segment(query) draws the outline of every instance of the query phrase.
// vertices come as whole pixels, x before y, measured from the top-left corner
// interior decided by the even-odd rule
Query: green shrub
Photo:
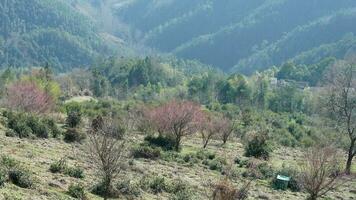
[[[31,128],[27,126],[26,122],[24,121],[20,121],[16,123],[14,128],[13,129],[17,134],[19,138],[29,138],[33,133]]]
[[[67,193],[71,196],[75,198],[83,200],[86,199],[85,190],[83,186],[79,184],[71,184],[68,189]]]
[[[14,130],[10,129],[7,129],[5,133],[5,136],[9,137],[13,137],[17,136],[17,134]]]
[[[7,126],[9,129],[6,134],[8,136],[17,136],[21,138],[28,138],[35,134],[36,137],[43,138],[48,138],[51,132],[53,134],[58,134],[59,129],[52,119],[51,123],[47,121],[51,121],[50,119],[42,119],[32,114],[21,113],[17,113],[8,111],[7,113],[6,111],[6,117],[8,118],[7,122]]]
[[[111,197],[117,197],[119,195],[117,191],[116,192],[115,188],[110,190],[111,191],[106,191],[106,188],[104,183],[102,182],[100,182],[94,186],[91,190],[92,193],[99,196],[104,197],[104,196]]]
[[[95,185],[94,186],[91,190],[91,194],[92,193],[99,196],[104,196],[106,194],[106,190],[104,185],[103,183],[99,183]]]
[[[79,178],[80,178],[80,179],[85,177],[84,174],[84,170],[78,167],[69,167],[65,170],[65,174],[69,175],[70,177]]]
[[[201,160],[207,159],[212,160],[216,157],[215,153],[205,150],[198,150],[200,151],[196,152],[196,157]]]
[[[4,186],[5,182],[7,181],[7,174],[5,170],[1,169],[0,170],[0,188]]]
[[[255,135],[251,138],[253,139],[250,139],[245,147],[245,156],[250,157],[261,158],[267,160],[271,151],[271,149],[267,142],[267,140],[266,136],[262,135]]]
[[[221,171],[223,166],[220,162],[216,160],[212,160],[208,165],[210,170],[214,170]]]
[[[169,200],[189,200],[193,199],[193,193],[189,190],[182,190],[184,191],[180,191],[176,193],[173,193],[169,198]]]
[[[266,178],[270,178],[274,176],[274,172],[273,168],[269,165],[268,164],[267,162],[262,162],[264,163],[261,163],[257,165],[257,169],[260,173],[261,174],[261,178],[268,179]]]
[[[75,128],[68,128],[66,132],[64,134],[64,141],[68,142],[69,143],[75,142],[79,142],[79,143],[83,141],[83,140],[87,138],[86,137],[85,133],[79,131]]]
[[[7,170],[9,170],[16,167],[17,165],[18,167],[18,162],[14,159],[8,156],[1,156],[1,164],[0,166],[6,169]]]
[[[141,158],[152,159],[156,159],[160,157],[161,156],[161,152],[160,148],[156,147],[148,146],[149,145],[145,145],[141,146],[138,146],[133,148],[132,152],[132,156],[135,158]]]
[[[193,195],[192,190],[191,192],[190,188],[187,183],[182,181],[181,179],[178,179],[173,181],[169,184],[167,184],[166,188],[166,192],[173,194],[168,198],[171,200],[187,200],[192,199]]]
[[[31,177],[29,172],[23,169],[17,168],[13,168],[15,169],[11,169],[8,173],[9,178],[10,182],[11,182],[16,185],[22,188],[31,188],[33,185],[33,181]]]
[[[137,197],[140,196],[141,191],[140,190],[139,185],[136,183],[131,182],[133,181],[127,180],[122,180],[124,181],[119,182],[116,184],[116,188],[120,193],[124,195],[128,195]]]
[[[173,150],[175,146],[175,140],[169,137],[161,136],[156,137],[152,136],[147,136],[143,139],[151,145],[155,146],[160,147],[164,150]]]
[[[60,159],[60,160],[55,162],[50,165],[50,172],[55,173],[62,173],[66,170],[67,166],[65,159]]]
[[[79,125],[81,121],[82,114],[82,110],[81,106],[77,103],[71,103],[66,106],[67,117],[66,121],[66,125],[71,128],[75,128],[75,127],[79,126]]]
[[[243,167],[247,167],[248,163],[248,159],[241,159],[237,157],[234,159],[235,164],[237,164],[240,168]]]
[[[165,178],[160,176],[157,176],[153,178],[149,183],[149,187],[153,193],[158,194],[156,193],[160,193],[166,190],[166,182]]]
[[[180,163],[184,163],[184,162],[179,153],[174,151],[168,151],[166,152],[162,152],[161,155],[161,159],[166,161],[169,162],[175,161]]]
[[[226,160],[225,160],[221,158],[216,158],[212,160],[209,160],[207,159],[202,162],[203,164],[208,166],[210,170],[222,171],[225,164],[226,164]]]
[[[196,156],[195,154],[191,153],[192,154],[187,154],[183,156],[183,158],[184,162],[194,164],[194,163],[198,163],[199,161],[199,160]]]
[[[62,133],[58,127],[56,123],[53,119],[47,118],[45,118],[42,122],[50,129],[52,137],[55,138],[59,137]]]
[[[26,125],[31,129],[33,134],[34,134],[38,137],[43,138],[48,138],[48,128],[43,124],[42,123],[39,119],[40,118],[33,116],[35,115],[27,115],[25,121],[26,119]]]

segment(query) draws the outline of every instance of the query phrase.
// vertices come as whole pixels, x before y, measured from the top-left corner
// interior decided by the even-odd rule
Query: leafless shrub
[[[89,132],[88,130],[90,156],[94,163],[98,171],[102,178],[103,194],[102,194],[105,200],[112,194],[113,190],[112,185],[113,181],[121,171],[124,157],[123,157],[125,146],[125,140],[123,139],[123,135],[125,131],[116,120],[105,118],[99,116],[93,120]]]
[[[251,181],[250,181],[245,184],[239,189],[237,188],[233,185],[226,179],[222,181],[221,181],[217,184],[214,187],[213,195],[212,196],[212,200],[240,200],[247,199],[248,194],[248,190],[251,184]]]
[[[325,195],[330,191],[336,188],[343,182],[339,180],[340,176],[340,170],[341,170],[337,152],[334,148],[328,147],[314,147],[306,152],[304,156],[304,162],[301,166],[300,183],[302,187],[309,195],[308,200],[315,200]]]

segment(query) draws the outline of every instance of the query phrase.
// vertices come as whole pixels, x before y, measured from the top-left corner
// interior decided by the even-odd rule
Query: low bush
[[[267,137],[262,134],[263,135],[255,135],[248,141],[246,146],[245,147],[245,156],[250,157],[261,158],[267,160],[271,151],[271,149],[268,143],[267,142]]]
[[[15,169],[11,169],[8,173],[9,181],[18,186],[22,188],[31,188],[33,185],[33,181],[31,177],[29,172],[26,170],[18,168],[13,168]]]
[[[146,136],[144,140],[150,144],[150,145],[160,147],[164,150],[173,150],[175,146],[175,140],[169,137],[161,136],[156,137],[152,136]]]
[[[5,133],[5,136],[8,137],[16,137],[17,135],[17,134],[14,130],[10,129],[7,129]]]
[[[69,187],[67,192],[71,197],[83,200],[86,199],[85,190],[83,186],[79,184],[71,184]]]
[[[237,166],[241,168],[242,167],[247,167],[248,163],[248,159],[242,159],[238,157],[237,156],[234,160],[235,164],[239,165]]]
[[[245,184],[242,188],[239,189],[226,180],[223,180],[215,185],[212,197],[212,200],[242,200],[247,199],[248,195],[248,191],[250,186],[250,183]]]
[[[82,113],[82,109],[80,105],[77,103],[71,103],[67,105],[66,106],[66,111],[67,115],[66,122],[67,127],[71,128],[75,128],[78,127],[81,122]]]
[[[222,158],[216,158],[212,160],[205,159],[202,163],[203,163],[203,164],[208,166],[210,170],[214,170],[219,171],[221,172],[223,169],[224,165],[226,165],[226,160]]]
[[[6,131],[6,136],[8,136],[12,137],[17,136],[21,138],[28,138],[32,136],[33,135],[39,138],[47,138],[51,135],[55,137],[59,134],[60,131],[58,127],[55,122],[51,119],[43,119],[37,116],[32,114],[22,113],[17,113],[9,111],[7,111],[2,114],[7,118],[7,122],[6,126],[10,129]]]
[[[17,165],[18,167],[18,162],[14,159],[8,156],[1,156],[1,164],[0,166],[6,170],[9,170],[16,167]]]
[[[91,194],[92,193],[99,196],[104,196],[106,192],[105,191],[105,187],[103,183],[99,183],[95,185],[94,186],[91,190]]]
[[[149,183],[149,187],[152,192],[156,194],[159,193],[160,193],[166,190],[167,186],[166,187],[166,182],[165,178],[160,176],[157,176],[153,178]]]
[[[201,160],[207,159],[211,160],[215,158],[216,157],[215,153],[205,150],[198,150],[200,151],[196,152],[196,157]]]
[[[55,162],[50,165],[50,169],[49,170],[53,173],[62,173],[67,175],[71,177],[78,178],[84,178],[84,170],[78,167],[69,167],[67,164],[65,159],[60,159],[60,160]]]
[[[81,143],[85,138],[86,140],[86,136],[85,133],[82,132],[75,128],[68,128],[66,132],[64,134],[64,141],[69,142],[67,143],[77,142]]]
[[[132,152],[132,156],[135,158],[141,158],[152,159],[156,159],[160,157],[161,155],[161,149],[157,147],[154,147],[146,145],[141,145],[143,146],[138,146],[133,148]]]
[[[0,188],[4,186],[5,182],[7,181],[7,174],[5,170],[1,169],[0,170]]]
[[[119,195],[117,191],[116,192],[115,188],[110,190],[109,192],[106,191],[105,184],[101,182],[97,184],[90,190],[92,191],[90,192],[94,194],[102,197],[106,195],[108,197],[109,197],[113,198],[118,196]]]
[[[51,171],[49,172],[56,173],[62,173],[66,170],[67,166],[65,159],[60,159],[60,160],[55,162],[51,164],[49,170]]]
[[[58,138],[61,134],[62,136],[62,132],[61,131],[54,120],[49,118],[45,118],[44,120],[43,118],[43,122],[50,130],[51,134],[53,138]]]
[[[167,192],[171,193],[172,195],[168,198],[171,200],[188,200],[193,199],[194,194],[193,193],[189,188],[188,184],[179,179],[171,182],[167,188]]]
[[[261,176],[260,178],[262,179],[266,179],[271,178],[274,176],[274,172],[273,168],[269,165],[268,164],[267,162],[262,162],[264,163],[261,163],[257,165],[257,169]]]
[[[79,178],[80,178],[80,179],[85,177],[84,174],[84,170],[78,167],[69,167],[65,170],[65,174],[71,176],[69,177]]]
[[[128,180],[124,180],[120,182],[119,181],[116,185],[116,188],[120,194],[131,196],[135,196],[136,197],[140,196],[141,191],[140,190],[139,184],[136,183],[132,181]]]

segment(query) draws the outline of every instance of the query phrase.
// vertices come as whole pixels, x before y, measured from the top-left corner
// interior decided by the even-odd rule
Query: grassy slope
[[[65,175],[50,173],[48,169],[51,163],[67,155],[69,165],[77,165],[85,169],[86,178],[80,181],[88,190],[96,180],[96,174],[86,154],[85,145],[72,145],[56,139],[36,140],[21,139],[5,137],[3,131],[0,131],[0,146],[1,154],[9,155],[18,160],[32,172],[36,180],[36,187],[33,189],[22,189],[9,183],[0,191],[0,199],[22,199],[26,200],[31,199],[72,199],[65,192],[68,186],[72,183],[78,183],[77,179],[71,178]],[[124,173],[125,177],[133,180],[137,180],[145,174],[154,175],[162,175],[170,179],[179,177],[190,184],[197,192],[198,199],[208,199],[205,194],[209,194],[211,190],[203,185],[215,182],[221,178],[220,173],[207,169],[205,166],[197,164],[193,166],[186,164],[179,164],[175,162],[168,162],[160,160],[155,161],[142,159],[134,160],[132,166],[126,169]],[[306,195],[302,193],[293,193],[289,191],[280,192],[269,188],[268,181],[253,181],[249,199],[259,199],[266,196],[270,199],[305,199]],[[270,161],[276,168],[281,166],[284,163],[295,163],[300,157],[300,151],[294,149],[284,148],[275,150]],[[243,149],[241,144],[237,141],[231,142],[223,149],[217,140],[207,147],[221,156],[226,155],[227,159],[232,159],[243,154]],[[346,184],[339,189],[330,193],[331,199],[351,199],[355,197],[355,193],[349,192],[356,189],[356,178]],[[201,145],[199,137],[189,141],[185,141],[182,154],[199,150]],[[140,199],[168,199],[170,195],[162,193],[157,196],[152,194],[144,192]],[[142,140],[142,136],[132,135],[130,143],[137,143]],[[245,180],[240,179],[235,181],[236,185],[241,185]],[[90,199],[101,199],[88,193]]]

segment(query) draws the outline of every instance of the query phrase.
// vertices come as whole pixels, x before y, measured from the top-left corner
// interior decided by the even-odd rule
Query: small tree
[[[203,148],[207,148],[206,147],[211,139],[215,136],[217,136],[222,140],[223,144],[227,144],[226,143],[233,132],[234,128],[234,124],[227,118],[223,116],[217,115],[215,113],[214,117],[212,114],[202,118],[200,128],[200,132],[202,137],[203,143]]]
[[[213,136],[217,134],[219,130],[217,129],[219,128],[217,125],[218,120],[214,117],[211,115],[209,115],[203,120],[200,126],[200,131],[202,139],[203,144],[203,148],[206,148],[209,142],[212,138]]]
[[[270,147],[268,143],[268,133],[265,131],[267,130],[261,130],[261,132],[257,133],[258,132],[253,132],[251,133],[249,138],[248,139],[247,144],[245,147],[245,156],[250,157],[261,158],[265,160],[267,160],[271,151]]]
[[[34,81],[19,81],[7,87],[6,105],[12,109],[20,110],[22,111],[36,113],[44,113],[49,111],[54,108],[54,103],[52,97],[38,86]]]
[[[308,200],[315,200],[325,195],[331,190],[335,189],[335,188],[341,184],[338,182],[340,167],[338,160],[339,156],[337,154],[335,149],[329,147],[325,148],[317,147],[311,149],[305,153],[305,155],[303,158],[304,162],[301,166],[300,183],[302,187],[309,195]]]
[[[88,132],[89,142],[90,157],[91,157],[102,178],[102,189],[104,200],[110,197],[113,191],[112,185],[113,181],[121,171],[122,167],[123,157],[125,146],[125,140],[123,140],[123,135],[125,131],[119,124],[118,122],[113,120],[114,119],[103,118],[99,116],[92,121],[91,127]]]
[[[234,132],[235,128],[235,122],[232,121],[226,117],[222,117],[218,122],[218,126],[219,134],[224,145],[228,141],[232,133]]]
[[[333,67],[327,75],[328,87],[328,93],[327,97],[328,101],[327,106],[328,110],[331,109],[333,118],[336,118],[344,133],[349,137],[350,143],[348,149],[348,156],[345,170],[346,174],[351,174],[351,169],[352,161],[356,153],[356,69],[355,65],[342,63]]]
[[[165,134],[169,137],[172,137],[175,141],[175,150],[178,151],[180,147],[181,141],[183,137],[196,133],[198,131],[200,123],[203,118],[203,114],[201,110],[200,106],[192,102],[186,101],[172,101],[156,108],[151,111],[152,121],[157,131],[161,134]]]
[[[75,103],[74,103],[67,105],[66,108],[67,115],[66,124],[69,128],[75,128],[80,124],[81,120],[82,113],[80,104]]]

